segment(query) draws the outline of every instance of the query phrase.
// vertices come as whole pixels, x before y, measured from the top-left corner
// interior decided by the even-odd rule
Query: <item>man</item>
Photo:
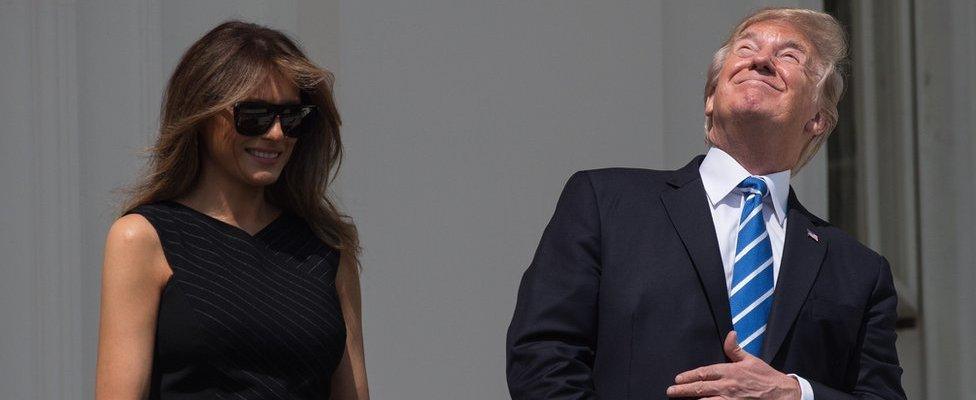
[[[847,54],[843,31],[835,19],[823,13],[793,9],[765,9],[744,19],[715,56],[706,84],[704,108],[708,152],[677,171],[610,169],[577,172],[567,183],[530,267],[525,272],[507,342],[507,378],[514,399],[633,399],[656,398],[757,399],[903,399],[894,333],[896,298],[888,261],[804,209],[788,186],[791,175],[813,156],[835,125],[843,81],[837,66]]]

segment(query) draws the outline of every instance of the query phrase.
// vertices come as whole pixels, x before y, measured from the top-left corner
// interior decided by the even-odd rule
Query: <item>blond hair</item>
[[[846,65],[848,46],[845,31],[837,20],[831,15],[813,10],[789,8],[764,8],[744,18],[732,31],[725,43],[715,53],[707,73],[704,94],[705,102],[714,93],[719,75],[733,42],[738,39],[749,26],[763,21],[784,21],[800,31],[812,44],[818,57],[814,57],[815,63],[813,71],[817,77],[814,103],[817,104],[821,117],[825,119],[824,132],[816,136],[804,146],[796,163],[791,169],[795,175],[817,152],[834,129],[838,120],[837,106],[843,93],[844,86],[843,69]],[[708,145],[713,145],[707,136],[712,127],[712,118],[705,116],[705,140]]]

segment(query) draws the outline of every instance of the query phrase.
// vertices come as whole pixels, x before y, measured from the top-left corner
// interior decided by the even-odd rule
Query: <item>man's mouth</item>
[[[761,83],[777,91],[782,91],[782,90],[771,83],[767,81],[761,79],[749,78],[750,79],[745,79],[738,82],[737,83],[737,84],[741,84],[749,82],[757,83]]]

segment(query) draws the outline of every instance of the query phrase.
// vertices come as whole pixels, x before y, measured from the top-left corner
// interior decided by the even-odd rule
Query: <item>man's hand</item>
[[[680,373],[675,379],[676,384],[667,389],[667,397],[676,398],[687,397],[708,400],[733,399],[798,400],[802,397],[798,380],[774,369],[764,362],[748,353],[737,345],[736,332],[731,331],[724,341],[724,350],[732,362],[711,365]]]

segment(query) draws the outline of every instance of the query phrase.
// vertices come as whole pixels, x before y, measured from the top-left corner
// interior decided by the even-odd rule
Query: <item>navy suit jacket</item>
[[[702,155],[677,172],[617,168],[576,172],[567,183],[532,262],[523,277],[507,339],[507,379],[512,399],[667,399],[665,392],[678,373],[711,364],[727,362],[722,343],[732,326],[724,271],[707,199],[698,170]],[[761,358],[779,371],[798,374],[810,382],[817,400],[844,399],[905,399],[895,345],[896,296],[888,261],[846,234],[805,210],[790,190],[783,256]]]

